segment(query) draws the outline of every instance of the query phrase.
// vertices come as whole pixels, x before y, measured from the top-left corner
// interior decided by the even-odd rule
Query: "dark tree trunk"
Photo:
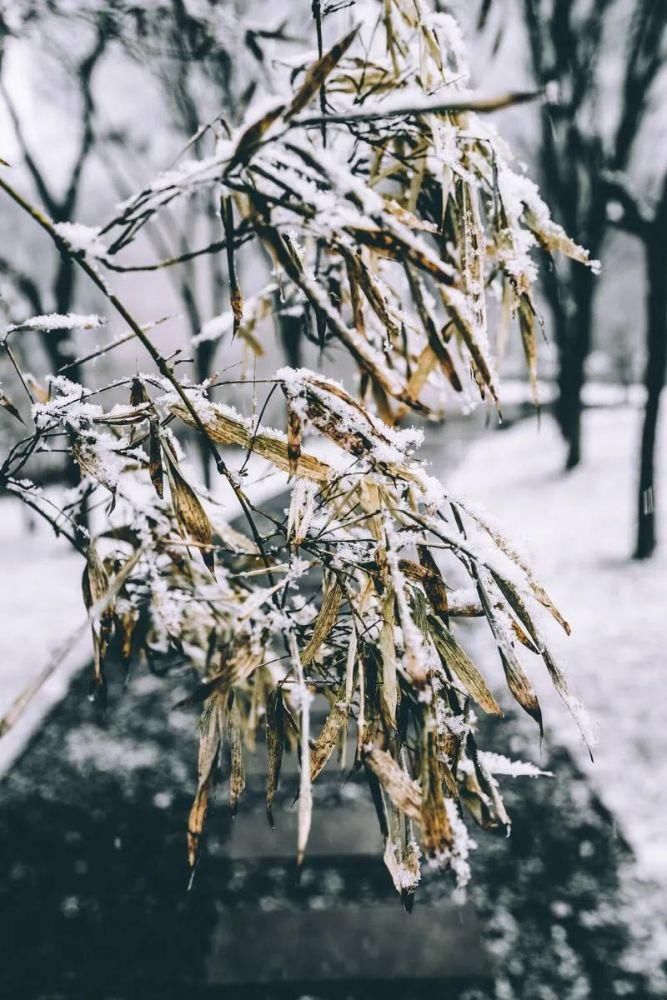
[[[56,313],[66,315],[71,311],[74,296],[76,277],[75,266],[72,260],[66,256],[61,256],[53,285],[54,308]],[[73,349],[70,331],[53,330],[45,333],[44,342],[45,348],[54,372],[67,365],[71,365],[76,356]],[[80,382],[81,372],[79,365],[68,368],[67,374],[68,378],[75,382]]]
[[[592,338],[594,287],[595,277],[590,270],[579,265],[572,273],[571,301],[567,303],[567,317],[564,329],[564,340],[560,345],[558,382],[559,396],[556,409],[557,419],[568,449],[566,461],[566,469],[574,469],[581,461],[581,434],[582,394],[585,378],[585,364],[591,348]]]
[[[200,383],[211,375],[211,365],[216,344],[214,342],[204,341],[195,348],[195,368],[196,380]],[[211,456],[208,443],[201,435],[197,435],[197,441],[205,488],[210,489],[212,482]]]
[[[664,199],[664,206],[659,210],[651,227],[651,235],[645,247],[648,289],[647,294],[647,355],[645,375],[646,401],[641,440],[638,498],[638,513],[636,546],[634,556],[638,559],[648,558],[654,551],[656,543],[655,506],[655,445],[661,395],[664,386],[667,361],[667,247],[664,234],[664,226],[667,222],[667,199]]]
[[[44,343],[53,371],[57,373],[62,368],[68,365],[66,375],[72,382],[81,383],[81,366],[72,364],[76,357],[76,352],[72,343],[70,330],[51,330],[44,335]],[[71,310],[75,291],[76,277],[75,265],[69,256],[61,255],[53,286],[54,301],[56,314],[67,315]],[[65,470],[65,481],[71,487],[77,486],[82,478],[79,469],[74,462],[68,461]],[[81,527],[87,527],[87,507],[83,503],[78,521]]]

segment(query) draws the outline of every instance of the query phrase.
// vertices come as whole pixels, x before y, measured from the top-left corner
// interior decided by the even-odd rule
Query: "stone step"
[[[489,979],[492,972],[489,957],[483,946],[474,908],[446,902],[436,905],[417,905],[409,915],[396,903],[322,910],[281,911],[239,910],[223,912],[213,932],[207,966],[208,985],[310,984],[351,981],[387,981],[409,980],[413,983],[452,980]]]
[[[341,805],[340,809],[323,807],[314,809],[307,853],[309,857],[321,856],[325,857],[355,855],[382,857],[382,842],[375,810],[369,801],[368,805]],[[272,830],[265,817],[253,810],[240,811],[230,823],[228,837],[218,840],[209,838],[209,851],[215,856],[223,856],[236,860],[262,858],[294,858],[296,854],[297,832],[297,806],[274,810],[275,826]]]

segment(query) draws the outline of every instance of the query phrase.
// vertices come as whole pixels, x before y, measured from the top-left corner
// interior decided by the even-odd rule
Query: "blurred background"
[[[415,996],[553,1000],[667,996],[667,917],[665,632],[667,419],[660,405],[667,350],[667,5],[661,0],[461,0],[440,6],[459,17],[470,46],[473,82],[484,94],[540,89],[541,99],[495,115],[495,123],[537,183],[556,220],[603,265],[600,276],[566,260],[541,259],[540,414],[533,407],[520,344],[510,344],[501,369],[503,425],[492,412],[453,410],[427,430],[426,456],[445,483],[490,510],[525,548],[574,628],[561,653],[574,686],[600,733],[592,764],[559,701],[535,678],[547,721],[544,744],[512,708],[494,739],[555,773],[551,779],[505,779],[515,827],[508,842],[481,831],[473,861],[474,885],[465,904],[452,904],[448,882],[430,877],[410,918],[394,902],[372,834],[373,814],[362,787],[333,771],[318,789],[321,816],[304,873],[297,883],[291,861],[294,823],[289,787],[278,834],[264,833],[260,760],[244,813],[233,824],[222,803],[214,814],[208,852],[188,892],[182,832],[195,777],[195,717],[174,706],[184,694],[183,678],[140,673],[101,720],[86,699],[86,646],[67,641],[82,620],[78,557],[8,497],[0,497],[0,709],[7,731],[0,741],[0,832],[7,861],[2,889],[3,973],[7,997],[242,996]],[[56,221],[99,225],[127,197],[167,167],[203,125],[222,117],[233,127],[267,79],[267,66],[314,42],[311,3],[293,0],[4,0],[0,5],[0,153],[15,184]],[[258,326],[259,356],[240,338],[189,340],[228,308],[226,259],[217,253],[151,272],[143,268],[223,238],[213,193],[197,195],[140,234],[112,280],[140,322],[160,321],[153,334],[164,353],[176,352],[198,380],[223,370],[261,379],[283,364],[309,365],[343,378],[345,362],[330,344],[323,355],[289,316]],[[5,325],[50,312],[106,312],[93,289],[13,204],[0,200],[0,321]],[[147,365],[134,343],[94,358],[124,327],[112,315],[102,330],[23,335],[17,348],[38,392],[50,370],[95,385]],[[237,260],[245,298],[267,283],[266,260],[242,247]],[[365,3],[321,4],[326,40],[364,13]],[[35,474],[46,490],[64,491],[73,477],[56,451],[41,460]],[[0,354],[0,384],[11,399],[19,397],[9,359]],[[0,412],[2,452],[20,434],[11,414]],[[229,385],[223,399],[248,411],[249,391]],[[32,685],[38,693],[14,726],[13,707]],[[193,142],[193,156],[212,152],[210,130]]]

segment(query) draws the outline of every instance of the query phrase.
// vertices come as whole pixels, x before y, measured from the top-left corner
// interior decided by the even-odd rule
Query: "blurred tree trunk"
[[[557,344],[559,353],[558,396],[556,407],[556,417],[563,436],[568,446],[566,469],[572,469],[578,465],[581,457],[581,431],[582,393],[585,377],[585,364],[591,348],[592,338],[595,275],[588,269],[581,268],[572,278],[572,296],[568,297],[565,321],[561,329],[556,325]]]
[[[60,195],[54,189],[52,180],[47,171],[41,167],[26,138],[23,123],[0,75],[0,93],[9,116],[27,173],[31,179],[44,207],[55,223],[72,222],[80,196],[82,180],[95,145],[93,83],[96,70],[105,52],[109,38],[107,20],[103,17],[99,21],[91,49],[76,65],[75,76],[80,104],[80,133],[77,149],[64,190]],[[41,279],[35,282],[27,275],[11,273],[17,289],[30,307],[39,314],[52,310],[61,315],[69,315],[75,303],[76,267],[70,255],[62,253],[57,261],[51,284],[48,290]],[[48,330],[41,341],[53,372],[63,371],[72,381],[81,382],[82,366],[75,362],[76,352],[69,329]],[[75,487],[81,480],[80,469],[72,462],[67,462],[64,471],[65,483]],[[0,273],[8,273],[8,268],[4,260],[0,258]],[[86,522],[86,508],[84,503],[81,508],[81,524]],[[0,52],[0,70],[2,65]]]
[[[646,235],[645,250],[647,277],[647,353],[644,383],[646,391],[646,401],[641,439],[638,502],[637,532],[635,558],[644,559],[653,554],[656,544],[655,503],[655,446],[661,396],[664,387],[667,360],[667,175],[663,183],[662,197]]]

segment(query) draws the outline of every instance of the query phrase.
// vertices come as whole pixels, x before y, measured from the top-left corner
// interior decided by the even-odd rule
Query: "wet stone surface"
[[[334,844],[308,860],[297,883],[285,833],[266,833],[261,768],[251,767],[239,825],[234,832],[223,790],[210,816],[208,844],[190,892],[185,857],[185,823],[195,783],[197,734],[195,713],[172,708],[192,683],[186,675],[162,680],[140,671],[101,723],[86,698],[87,679],[78,678],[2,783],[0,827],[5,874],[0,892],[4,949],[0,995],[14,998],[247,997],[425,998],[448,1000],[604,1000],[617,997],[657,998],[642,973],[624,971],[632,945],[620,874],[631,858],[608,813],[594,797],[567,754],[558,750],[541,762],[556,774],[556,779],[504,779],[505,798],[514,822],[512,837],[476,832],[478,848],[473,858],[474,884],[460,917],[451,907],[452,884],[448,877],[427,873],[417,898],[414,921],[402,911],[380,859],[370,854],[374,833],[364,833],[365,818],[373,822],[365,787],[355,776],[344,781],[334,767],[316,784],[316,821],[324,826],[313,842],[326,842],[328,824],[337,826]],[[348,952],[361,940],[364,919],[372,928],[373,967],[361,971],[356,957],[329,982],[326,964],[341,943]],[[522,721],[504,721],[492,738],[498,750],[528,756]],[[285,942],[276,982],[264,982],[261,940]],[[276,819],[279,826],[292,806],[297,778],[293,767],[286,772]],[[432,913],[443,929],[424,941],[423,916]],[[398,957],[394,943],[402,933],[415,939]],[[476,956],[466,964],[447,958],[463,948]],[[462,944],[453,929],[456,921],[470,921]]]

